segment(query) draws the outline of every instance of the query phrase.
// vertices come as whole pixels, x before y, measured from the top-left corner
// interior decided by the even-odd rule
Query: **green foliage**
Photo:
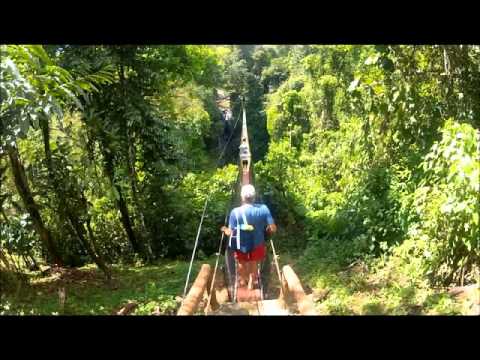
[[[415,257],[421,276],[428,274],[431,281],[453,282],[472,281],[478,258],[478,149],[472,92],[468,97],[460,84],[465,84],[466,68],[478,74],[470,65],[478,61],[477,48],[425,46],[314,46],[308,51],[288,49],[287,53],[270,61],[287,66],[289,76],[270,93],[266,104],[268,129],[273,139],[265,162],[256,167],[260,183],[272,194],[269,199],[285,227],[298,237],[298,228],[303,228],[301,234],[308,243],[306,253],[345,265],[355,260],[383,256],[394,259],[399,256],[405,258],[404,266]],[[448,73],[444,72],[447,60],[457,62],[457,71]],[[464,125],[445,120],[449,116],[463,119]],[[468,81],[476,81],[476,75],[471,75]]]
[[[478,249],[479,229],[479,217],[480,209],[478,199],[478,195],[480,188],[479,182],[478,141],[475,129],[467,124],[461,124],[449,119],[442,130],[442,138],[432,146],[423,163],[425,175],[415,193],[414,210],[419,221],[410,228],[410,233],[419,248],[423,248],[426,272],[435,279],[439,279],[448,282],[460,280],[463,271],[470,272],[480,259],[480,254]]]
[[[32,254],[37,240],[35,235],[32,231],[32,225],[27,214],[23,214],[18,218],[13,218],[9,223],[3,223],[0,229],[0,248],[12,253],[25,256]]]
[[[164,243],[163,248],[168,251],[170,256],[178,256],[190,252],[193,248],[205,201],[208,197],[207,211],[203,224],[199,242],[199,248],[209,255],[217,251],[220,234],[219,228],[225,222],[225,216],[231,205],[232,195],[231,191],[235,186],[237,178],[238,168],[233,165],[229,165],[214,172],[188,173],[177,187],[170,186],[165,188],[169,194],[167,212],[163,213],[161,218],[157,220],[159,228],[163,236]],[[173,239],[169,242],[170,235]]]
[[[111,315],[130,302],[136,302],[138,306],[131,315],[150,315],[154,312],[159,315],[172,315],[177,311],[179,304],[175,301],[175,297],[182,293],[185,279],[184,275],[188,271],[189,263],[177,261],[161,261],[149,266],[112,266],[113,279],[111,284],[107,283],[97,269],[90,265],[75,270],[81,281],[67,278],[63,280],[54,275],[50,276],[41,276],[38,272],[33,272],[28,275],[27,282],[18,288],[17,292],[2,293],[0,297],[0,315]],[[66,289],[66,299],[63,311],[60,307],[57,290],[62,287]],[[193,267],[193,271],[198,272],[202,263],[195,261]]]
[[[40,118],[56,115],[62,117],[64,108],[74,104],[79,108],[83,108],[77,96],[81,95],[86,96],[86,92],[96,90],[94,83],[105,84],[111,83],[111,73],[103,69],[98,73],[74,78],[70,72],[54,63],[41,45],[24,46],[2,45],[0,52],[2,59],[0,70],[1,81],[2,103],[0,109],[0,114],[3,120],[1,131],[2,146],[13,141],[17,137],[25,137],[30,126],[38,127]]]
[[[258,46],[244,45],[231,47],[231,51],[225,56],[224,63],[224,68],[223,87],[227,92],[229,96],[234,118],[241,116],[241,100],[243,99],[249,126],[249,134],[251,151],[254,161],[263,159],[267,151],[269,138],[266,126],[266,120],[264,108],[264,95],[268,90],[268,86],[262,81],[261,76],[264,69],[268,67],[273,55],[272,51],[264,46]],[[232,146],[227,149],[226,158],[228,162],[237,162],[238,149]],[[238,144],[241,131],[240,125],[232,138],[232,144]]]
[[[240,99],[244,97],[253,154],[256,186],[280,227],[277,238],[279,251],[302,255],[299,264],[313,285],[334,286],[334,295],[323,305],[326,312],[343,314],[360,313],[413,314],[422,306],[425,313],[459,313],[453,301],[430,289],[426,279],[433,283],[472,282],[479,263],[479,179],[480,51],[478,46],[394,45],[277,46],[257,45],[221,46],[186,45],[138,46],[29,46],[3,45],[0,49],[0,95],[3,100],[0,105],[0,245],[17,259],[50,260],[44,240],[49,233],[67,265],[77,266],[103,258],[107,263],[144,262],[163,257],[185,258],[192,249],[206,197],[210,196],[200,241],[201,258],[215,253],[238,170],[236,164],[216,168],[219,121],[218,95],[226,93],[235,119],[241,114]],[[158,282],[144,283],[137,290],[143,294],[138,313],[172,312],[175,307],[171,292],[160,291]],[[334,274],[355,261],[367,264],[369,279],[351,273],[336,286]],[[12,170],[12,149],[18,150],[20,165],[25,168],[26,179],[20,184]],[[225,155],[224,163],[237,163],[238,128]],[[356,293],[383,283],[384,288],[359,300]],[[25,206],[25,193],[31,197],[32,204]],[[56,307],[50,304],[47,312],[55,312]],[[32,218],[33,207],[39,218]]]
[[[301,143],[302,138],[302,134],[308,132],[310,127],[309,119],[305,100],[302,95],[301,90],[291,89],[288,87],[282,87],[275,93],[276,97],[270,101],[274,103],[267,109],[268,118],[267,127],[271,136],[276,139],[280,139],[284,137],[292,138],[293,144],[298,145]],[[296,81],[290,86],[296,86]],[[300,87],[302,86],[300,82]]]
[[[205,105],[214,103],[213,87],[219,85],[222,53],[209,46],[64,46],[2,46],[1,83],[2,104],[1,147],[17,145],[26,173],[26,180],[46,230],[50,233],[66,264],[77,266],[93,260],[93,254],[110,262],[133,261],[138,252],[146,260],[149,246],[154,251],[149,257],[184,255],[186,240],[183,233],[166,225],[178,211],[175,190],[183,187],[184,177],[212,167],[212,162],[205,141],[212,136],[211,117],[214,111]],[[31,225],[24,228],[17,226],[22,220],[24,209],[18,208],[19,196],[6,195],[2,203],[11,224],[2,228],[2,242],[12,250],[24,254],[20,244],[36,243],[36,256],[43,256],[46,249],[38,242],[39,230]],[[189,209],[192,214],[202,210],[200,204],[194,203],[200,208]],[[11,190],[15,189],[13,182],[6,181]],[[207,184],[208,175],[202,177]]]

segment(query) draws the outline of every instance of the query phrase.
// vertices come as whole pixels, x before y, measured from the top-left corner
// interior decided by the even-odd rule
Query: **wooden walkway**
[[[286,306],[281,300],[277,299],[271,300],[264,300],[247,302],[231,303],[227,303],[223,304],[215,311],[214,311],[208,315],[236,315],[240,316],[244,315],[263,316],[281,316],[290,315],[290,313]]]
[[[282,276],[285,283],[286,296],[280,296],[276,299],[262,300],[258,289],[250,290],[246,288],[240,289],[237,295],[238,302],[234,303],[229,299],[227,290],[225,286],[225,280],[222,275],[217,275],[211,296],[210,304],[207,306],[209,296],[208,292],[212,281],[212,273],[210,265],[204,263],[197,277],[188,294],[184,300],[177,314],[180,315],[191,315],[205,313],[209,315],[249,315],[260,316],[303,315],[317,315],[311,298],[306,295],[302,287],[298,278],[291,267],[287,265],[283,267]]]

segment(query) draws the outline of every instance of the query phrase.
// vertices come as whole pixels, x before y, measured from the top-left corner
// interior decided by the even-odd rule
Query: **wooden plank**
[[[246,287],[239,287],[237,290],[237,301],[240,302],[247,302],[260,301],[262,298],[260,289],[253,289],[251,290]]]
[[[285,303],[280,299],[274,299],[272,300],[265,300],[258,302],[259,315],[266,316],[272,316],[289,315],[288,309],[286,307]]]
[[[238,316],[283,316],[290,315],[289,311],[285,303],[280,299],[272,299],[274,300],[252,301],[248,301],[233,303],[227,303],[221,304],[219,308],[215,311],[210,312],[208,315],[215,316],[231,315]]]
[[[289,315],[288,310],[284,306],[284,305],[281,301],[277,299],[272,300],[254,301],[249,301],[239,302],[235,304],[224,304],[222,307],[221,314],[241,315],[260,316],[282,316]]]

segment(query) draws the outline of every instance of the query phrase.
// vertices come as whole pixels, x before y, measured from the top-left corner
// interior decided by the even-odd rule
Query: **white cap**
[[[249,184],[242,186],[241,191],[241,197],[244,202],[247,199],[254,199],[255,195],[255,189],[253,185]]]

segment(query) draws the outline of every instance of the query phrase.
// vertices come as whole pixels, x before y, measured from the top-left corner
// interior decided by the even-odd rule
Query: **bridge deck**
[[[272,300],[265,300],[245,302],[231,303],[225,303],[221,305],[219,309],[211,313],[210,315],[250,315],[265,316],[272,315],[277,316],[290,314],[282,301],[278,299]]]

